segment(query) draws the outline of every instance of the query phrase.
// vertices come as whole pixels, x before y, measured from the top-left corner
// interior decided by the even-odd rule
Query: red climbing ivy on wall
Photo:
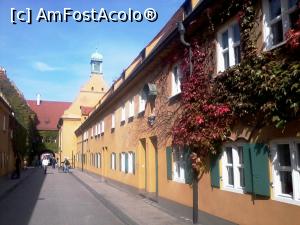
[[[256,22],[254,3],[250,0],[240,1],[232,0],[227,7],[229,12],[223,14],[227,16],[235,9],[241,29],[241,41],[242,59],[241,63],[224,71],[213,78],[215,47],[212,36],[201,34],[204,39],[194,40],[192,44],[193,57],[192,58],[193,70],[191,75],[189,69],[189,54],[186,50],[182,64],[182,76],[181,111],[174,124],[172,132],[173,136],[173,145],[188,146],[193,152],[191,156],[193,169],[197,172],[199,180],[200,171],[206,164],[207,158],[212,154],[216,154],[220,145],[230,134],[230,129],[235,122],[242,120],[247,120],[254,124],[262,126],[273,125],[278,128],[284,128],[285,124],[299,117],[300,100],[300,68],[299,57],[295,54],[287,54],[289,50],[299,50],[300,42],[299,23],[298,28],[290,30],[287,34],[287,45],[275,51],[265,53],[258,55],[256,47],[256,40],[252,33]],[[208,15],[211,23],[221,23],[220,19],[210,11]]]
[[[202,41],[194,41],[192,45],[193,53],[193,71],[190,75],[188,51],[186,53],[182,65],[182,90],[181,97],[182,111],[179,117],[176,121],[173,128],[173,145],[188,145],[197,156],[193,165],[195,169],[198,164],[204,163],[200,159],[206,158],[209,153],[216,151],[215,145],[226,137],[229,131],[229,127],[232,121],[232,112],[228,104],[224,103],[218,103],[214,102],[214,94],[212,88],[210,75],[213,71],[212,67],[207,66],[212,62],[211,58],[214,53],[210,51],[213,44],[205,43]],[[198,45],[201,42],[205,44]]]

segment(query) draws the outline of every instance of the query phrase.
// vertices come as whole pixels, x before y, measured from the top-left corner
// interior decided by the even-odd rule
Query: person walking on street
[[[70,162],[69,162],[67,158],[65,158],[64,163],[63,161],[64,165],[63,172],[68,173],[69,173]]]
[[[21,160],[19,156],[17,155],[16,154],[15,166],[15,170],[12,174],[11,179],[18,179],[20,178],[20,174]]]
[[[56,164],[56,160],[53,156],[52,161],[52,168],[55,169]]]
[[[45,155],[42,160],[42,164],[44,171],[45,175],[47,172],[47,167],[49,163],[49,161]]]

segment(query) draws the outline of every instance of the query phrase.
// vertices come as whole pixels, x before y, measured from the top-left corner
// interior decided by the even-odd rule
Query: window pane
[[[239,168],[240,180],[240,186],[243,187],[245,186],[244,172],[244,168]]]
[[[177,171],[178,178],[180,178],[180,174],[181,176],[180,171],[180,164],[178,163],[176,163]]]
[[[94,71],[99,72],[100,72],[100,63],[96,62],[94,64]]]
[[[229,166],[227,166],[228,178],[228,184],[230,185],[234,185],[234,180],[233,171],[233,167]]]
[[[240,63],[241,59],[240,48],[239,44],[238,46],[234,47],[234,52],[235,60],[235,64],[236,64]]]
[[[224,53],[223,52],[224,65],[224,69],[227,69],[229,66],[229,52],[228,51]]]
[[[271,27],[272,34],[273,36],[273,45],[275,45],[283,41],[283,31],[282,22],[281,20],[276,23],[274,23]]]
[[[292,178],[291,172],[287,171],[280,171],[279,174],[280,175],[281,189],[282,193],[285,194],[293,195]]]
[[[279,166],[291,166],[290,153],[289,144],[279,144],[278,146],[277,144],[277,149]]]
[[[290,23],[291,28],[295,29],[296,28],[296,24],[299,17],[299,10],[297,10],[295,11],[289,15]]]
[[[232,148],[230,147],[226,147],[226,151],[227,161],[228,164],[232,164],[233,163]]]
[[[271,20],[275,18],[276,17],[281,14],[281,5],[280,0],[269,0],[270,12],[270,18]]]
[[[236,25],[233,25],[233,39],[234,43],[241,41],[240,40],[240,29],[238,24],[234,24]]]
[[[296,6],[297,2],[297,0],[289,0],[288,3],[288,7],[291,8],[294,6]]]
[[[228,30],[223,33],[222,34],[222,48],[224,49],[228,48]]]
[[[174,162],[176,162],[180,160],[180,154],[178,148],[174,148],[173,151],[173,156]]]
[[[241,147],[238,147],[239,162],[240,165],[243,165],[244,164],[243,155],[243,147],[239,146]]]

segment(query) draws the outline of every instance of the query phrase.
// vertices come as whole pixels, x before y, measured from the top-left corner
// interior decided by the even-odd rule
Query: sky
[[[109,85],[120,76],[121,72],[125,69],[146,45],[153,39],[184,1],[180,0],[97,0],[0,0],[0,66],[5,68],[8,76],[16,85],[24,95],[26,99],[35,99],[37,94],[41,95],[41,100],[64,101],[73,101],[83,84],[89,79],[90,71],[90,56],[97,48],[104,58],[103,66],[104,78]],[[119,23],[105,22],[85,22],[77,23],[71,19],[67,22],[50,23],[34,21],[41,7],[48,11],[61,11],[65,8],[70,8],[75,11],[89,11],[93,8],[97,10],[105,8],[108,12],[112,10],[118,11],[131,9],[143,11],[148,8],[155,9],[159,18],[154,22],[145,21],[140,23],[134,22]],[[15,8],[18,12],[30,8],[33,14],[33,24],[19,23],[15,24],[11,23],[11,8]]]

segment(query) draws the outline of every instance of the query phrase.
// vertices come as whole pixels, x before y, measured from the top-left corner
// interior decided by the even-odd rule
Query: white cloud
[[[51,66],[46,63],[42,62],[35,62],[33,65],[33,67],[37,70],[41,72],[45,72],[54,71],[62,70],[62,68],[55,67]]]

